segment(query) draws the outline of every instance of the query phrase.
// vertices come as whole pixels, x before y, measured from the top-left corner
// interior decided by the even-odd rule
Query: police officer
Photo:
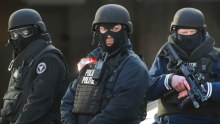
[[[23,123],[28,124],[60,124],[60,110],[59,112],[61,98],[62,98],[66,90],[67,86],[67,72],[66,67],[63,61],[63,55],[58,49],[53,46],[45,25],[42,20],[38,12],[32,9],[20,9],[11,14],[8,24],[8,30],[9,42],[13,47],[13,58],[8,68],[11,73],[11,77],[9,83],[8,89],[3,98],[4,104],[1,113],[2,121],[7,124],[19,124]]]
[[[152,83],[150,87],[150,99],[152,100],[160,98],[158,108],[158,122],[162,124],[218,124],[220,123],[220,113],[219,109],[220,98],[218,94],[220,93],[220,58],[219,60],[220,53],[220,49],[215,47],[214,46],[215,41],[208,33],[206,28],[205,19],[203,14],[200,10],[193,8],[183,8],[178,10],[175,15],[171,24],[171,34],[168,38],[168,40],[165,45],[170,43],[182,61],[188,65],[191,65],[194,69],[195,74],[203,74],[204,84],[199,87],[205,92],[202,92],[207,102],[204,104],[200,103],[200,107],[196,108],[191,102],[187,102],[183,101],[188,95],[187,91],[191,90],[190,86],[183,74],[178,71],[179,67],[170,60],[167,58],[170,58],[163,53],[164,45],[161,49],[156,57],[154,62],[150,70],[150,75]],[[177,106],[182,104],[179,103],[186,103],[182,108]],[[175,90],[175,92],[170,92],[171,90]]]
[[[71,84],[61,102],[61,119],[63,124],[139,124],[140,120],[142,119],[139,113],[139,109],[142,107],[144,97],[148,88],[148,71],[146,66],[142,60],[133,52],[129,40],[129,36],[132,32],[133,29],[129,13],[124,7],[116,4],[108,4],[99,8],[96,13],[95,18],[92,25],[92,29],[94,33],[94,39],[98,41],[99,47],[89,54],[89,57],[95,57],[97,62],[93,61],[93,63],[85,65],[80,71],[78,79]]]

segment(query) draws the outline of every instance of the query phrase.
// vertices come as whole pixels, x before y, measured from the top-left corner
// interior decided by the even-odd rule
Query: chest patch
[[[37,74],[41,74],[46,71],[47,65],[46,67],[46,63],[42,62],[40,63],[39,63],[36,69]]]
[[[94,79],[93,81],[92,77],[94,73],[94,69],[87,69],[81,83],[84,84],[89,84],[94,85]]]
[[[78,79],[80,80],[78,80],[81,85],[96,85],[99,83],[97,81],[93,80],[93,77],[95,69],[95,64],[94,63],[90,63],[90,64],[85,65],[80,72],[80,75]]]

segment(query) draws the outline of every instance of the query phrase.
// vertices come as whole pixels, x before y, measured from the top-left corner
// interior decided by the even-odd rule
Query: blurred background
[[[62,51],[68,63],[71,77],[72,80],[76,75],[77,71],[76,64],[80,59],[88,54],[91,50],[98,45],[91,46],[92,38],[91,25],[93,21],[96,10],[102,5],[110,3],[114,3],[122,5],[127,8],[130,13],[132,22],[133,22],[134,31],[131,36],[131,40],[134,47],[134,51],[139,54],[142,54],[149,69],[150,68],[155,56],[162,45],[166,41],[169,34],[170,23],[171,23],[174,15],[177,10],[184,7],[193,7],[199,9],[204,13],[209,33],[216,41],[216,46],[220,46],[220,35],[217,33],[220,32],[220,0],[0,0],[0,109],[2,106],[3,96],[6,91],[10,75],[7,69],[11,59],[12,49],[10,45],[6,47],[4,46],[7,42],[7,25],[10,14],[18,9],[25,8],[32,8],[36,10],[40,13],[45,24],[51,36],[54,45]]]

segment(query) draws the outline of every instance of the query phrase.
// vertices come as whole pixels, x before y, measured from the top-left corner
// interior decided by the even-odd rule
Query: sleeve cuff
[[[171,85],[171,81],[173,74],[167,74],[164,81],[164,86],[165,86],[167,90],[171,90],[172,89]]]
[[[212,84],[209,82],[205,83],[208,84],[206,86],[207,92],[206,97],[207,99],[211,97],[212,91]]]

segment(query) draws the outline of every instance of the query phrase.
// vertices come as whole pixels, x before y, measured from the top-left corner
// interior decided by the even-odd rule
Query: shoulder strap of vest
[[[57,56],[58,54],[60,58],[63,59],[62,53],[52,45],[48,45],[44,48],[37,54],[35,56],[28,59],[27,60],[28,65],[29,63],[29,67],[31,67],[33,63],[34,63],[37,58],[38,58],[43,54],[50,51],[51,52],[53,52],[57,54]]]
[[[68,79],[69,75],[68,67],[67,65],[63,56],[63,55],[60,50],[54,47],[54,46],[50,44],[48,45],[44,48],[37,54],[32,57],[28,58],[26,61],[28,65],[28,67],[31,67],[36,60],[43,54],[49,52],[55,53],[57,54],[59,59],[62,59],[60,60],[64,61],[64,65],[66,69],[66,74],[64,78],[65,79],[67,80],[65,81],[69,83],[69,77]],[[56,56],[55,57],[56,59]]]
[[[34,58],[30,60],[29,65],[29,67],[31,67],[33,63],[34,63],[37,58],[38,58],[43,54],[47,52],[57,53],[55,54],[59,56],[58,57],[56,57],[62,60],[66,70],[66,74],[64,78],[64,82],[65,82],[69,83],[70,79],[69,80],[69,75],[68,66],[66,60],[65,60],[63,55],[61,51],[53,46],[53,45],[50,44],[47,46],[37,54]]]
[[[118,75],[121,71],[126,62],[133,56],[138,56],[132,53],[129,53],[129,54],[119,65],[116,69],[113,74],[109,80],[112,82],[114,82],[114,84],[115,84],[118,77]],[[112,89],[113,89],[115,85],[114,85]]]
[[[107,96],[104,97],[107,99],[111,99],[113,96],[112,92],[116,84],[116,81],[118,77],[118,75],[120,72],[123,66],[124,64],[125,66],[125,64],[131,56],[130,54],[126,57],[124,58],[126,59],[123,59],[115,70],[110,76],[107,81],[108,82],[112,82],[109,84],[112,84],[108,86],[109,83],[108,83],[105,85],[109,88],[107,89],[112,89],[110,90],[111,92],[112,93],[108,93]]]

